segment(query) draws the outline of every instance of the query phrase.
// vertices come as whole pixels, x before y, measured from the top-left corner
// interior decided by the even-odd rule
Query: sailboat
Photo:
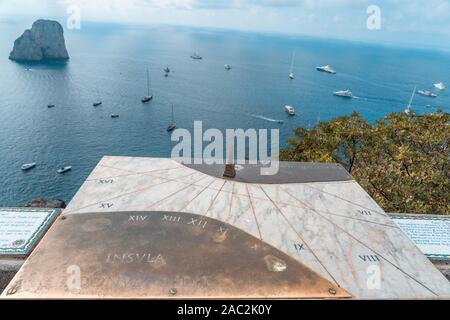
[[[168,126],[167,130],[168,132],[172,132],[176,127],[174,116],[174,106],[172,103],[172,121],[170,125]]]
[[[97,107],[102,105],[102,102],[99,98],[97,101],[92,104],[94,105],[92,106]],[[97,97],[99,97],[99,93],[97,88]]]
[[[408,105],[406,109],[405,108],[405,113],[408,115],[413,115],[412,104],[417,88],[418,87],[415,87],[413,93],[411,97]]]
[[[197,53],[195,53],[191,55],[191,59],[197,60],[201,60],[204,58]]]
[[[150,102],[153,98],[153,93],[152,95],[151,90],[150,77],[148,67],[147,70],[147,94],[142,100],[141,99],[142,103],[146,103]]]
[[[294,67],[295,57],[295,53],[294,51],[292,58],[290,71],[289,75],[289,79],[293,80],[294,78],[295,80],[295,76],[293,71]]]

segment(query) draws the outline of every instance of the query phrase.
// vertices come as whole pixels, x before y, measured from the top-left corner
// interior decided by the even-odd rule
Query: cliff
[[[57,21],[45,20],[39,20],[34,22],[31,29],[26,30],[14,43],[14,47],[9,57],[11,60],[20,61],[33,61],[56,60],[63,60],[70,59],[66,48],[63,28]]]

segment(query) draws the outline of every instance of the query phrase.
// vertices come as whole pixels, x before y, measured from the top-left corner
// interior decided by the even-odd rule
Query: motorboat
[[[349,90],[344,90],[340,91],[337,91],[333,93],[336,96],[346,98],[353,98],[353,93]]]
[[[50,109],[55,107],[55,105],[53,104],[49,104],[48,107]]]
[[[36,167],[36,163],[27,163],[29,164],[25,164],[21,166],[21,170],[26,171],[31,169],[35,167]]]
[[[102,102],[100,101],[96,102],[94,102],[93,105],[95,107],[101,106],[102,104]]]
[[[119,118],[119,115],[117,114],[111,114],[111,118]]]
[[[72,167],[70,166],[65,166],[67,167],[63,167],[57,170],[57,173],[62,174],[67,173],[65,172],[71,171]]]
[[[446,88],[445,84],[442,82],[434,84],[435,88],[442,91],[443,90],[447,89]]]
[[[230,70],[233,68],[228,64],[225,64],[224,68],[229,71]]]
[[[295,113],[295,108],[292,106],[286,105],[285,107],[285,111],[289,114],[287,115],[293,116],[297,113]]]
[[[326,66],[317,67],[315,68],[319,71],[332,74],[336,74],[336,71],[329,65],[324,65]]]
[[[437,94],[431,92],[426,90],[419,90],[418,93],[419,94],[426,97],[436,98],[437,96]]]

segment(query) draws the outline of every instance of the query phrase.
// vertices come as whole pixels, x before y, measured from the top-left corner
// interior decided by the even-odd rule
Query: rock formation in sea
[[[62,200],[55,200],[39,199],[35,199],[25,205],[25,207],[38,208],[62,208],[62,209],[66,208],[66,203]]]
[[[66,48],[63,28],[59,22],[50,20],[38,20],[32,24],[32,28],[25,31],[14,43],[14,47],[9,57],[11,60],[27,62],[36,62],[48,60],[65,60],[70,59]]]

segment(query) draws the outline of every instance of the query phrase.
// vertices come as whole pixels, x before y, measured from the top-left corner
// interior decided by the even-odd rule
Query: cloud
[[[432,37],[441,36],[447,37],[446,42],[450,36],[450,0],[285,0],[0,0],[0,15],[18,15],[27,14],[33,17],[59,17],[65,20],[68,5],[76,5],[80,7],[84,21],[93,21],[150,24],[176,24],[225,28],[258,31],[266,31],[296,33],[324,36],[357,38],[366,37],[380,39],[391,39],[398,33],[398,37],[409,37],[411,42],[418,41],[415,37],[419,34],[428,34]],[[380,6],[382,17],[382,29],[377,32],[369,32],[366,27],[367,7],[372,4]]]

